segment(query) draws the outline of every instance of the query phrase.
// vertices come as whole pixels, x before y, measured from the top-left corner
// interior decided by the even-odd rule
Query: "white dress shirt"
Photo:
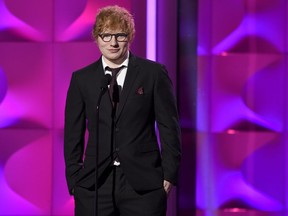
[[[119,67],[124,66],[126,66],[123,69],[118,72],[117,76],[116,80],[117,78],[117,84],[121,86],[121,89],[123,89],[123,87],[127,71],[129,59],[129,51],[127,57],[125,60],[120,66],[119,64]],[[108,66],[107,64],[104,60],[103,56],[102,55],[102,62],[103,68],[105,72],[105,74],[110,74],[111,76],[111,71],[106,70],[104,69]]]

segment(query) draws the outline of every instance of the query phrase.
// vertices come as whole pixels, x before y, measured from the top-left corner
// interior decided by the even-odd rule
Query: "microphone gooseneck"
[[[109,84],[110,84],[112,77],[110,74],[106,74],[101,81],[101,84],[100,89],[102,90],[106,90],[107,89]]]

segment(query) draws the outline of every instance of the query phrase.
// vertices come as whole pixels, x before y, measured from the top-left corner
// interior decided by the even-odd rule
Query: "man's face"
[[[120,29],[116,30],[112,30],[114,31],[108,29],[103,32],[99,37],[98,35],[97,41],[98,47],[100,51],[106,60],[106,63],[119,64],[121,64],[126,58],[128,53],[129,47],[129,43],[127,35],[121,30]]]

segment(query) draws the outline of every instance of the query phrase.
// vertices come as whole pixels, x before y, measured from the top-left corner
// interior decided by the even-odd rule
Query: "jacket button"
[[[120,149],[117,147],[115,149],[116,152],[119,152]]]
[[[119,128],[115,128],[115,131],[118,132],[119,132]]]

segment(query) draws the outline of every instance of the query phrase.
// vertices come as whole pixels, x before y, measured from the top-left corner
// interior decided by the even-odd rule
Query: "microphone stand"
[[[95,169],[95,216],[97,216],[98,210],[98,163],[99,145],[99,121],[100,105],[102,97],[105,93],[111,80],[111,75],[107,74],[106,74],[103,79],[101,85],[100,89],[101,89],[98,99],[97,103],[96,112],[96,147],[95,162],[96,160]]]

